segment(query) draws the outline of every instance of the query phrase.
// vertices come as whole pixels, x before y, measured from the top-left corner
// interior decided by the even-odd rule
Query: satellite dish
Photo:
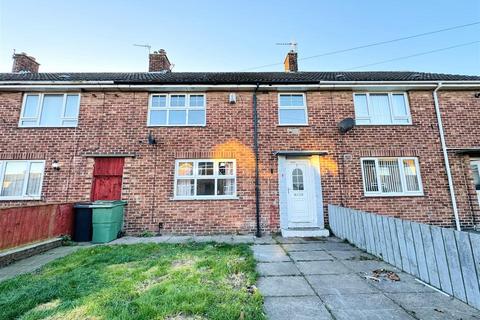
[[[346,118],[339,122],[338,127],[340,133],[346,133],[355,127],[355,120],[352,118]]]

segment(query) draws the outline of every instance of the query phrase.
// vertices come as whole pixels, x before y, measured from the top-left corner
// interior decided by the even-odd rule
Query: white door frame
[[[294,227],[289,223],[288,214],[288,194],[287,167],[289,160],[305,162],[309,164],[310,169],[309,178],[310,182],[309,199],[311,210],[314,210],[314,215],[313,224],[306,226],[298,225],[298,228],[317,228],[324,229],[324,218],[320,169],[320,159],[319,155],[288,157],[284,155],[278,155],[278,170],[279,200],[280,222],[281,229],[288,229]]]

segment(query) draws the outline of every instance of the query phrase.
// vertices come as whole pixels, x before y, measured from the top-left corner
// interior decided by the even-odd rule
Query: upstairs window
[[[418,158],[403,158],[363,158],[361,161],[365,195],[380,196],[393,196],[416,195],[423,195],[422,186],[419,170]]]
[[[0,200],[37,200],[41,198],[41,190],[43,178],[45,162],[42,160],[34,160],[30,161],[20,160],[8,160],[4,161],[0,161]]]
[[[409,109],[408,100],[406,93],[354,93],[354,100],[356,124],[361,125],[408,125],[412,123]]]
[[[26,94],[24,98],[19,125],[21,127],[76,127],[78,123],[80,96],[79,94]]]
[[[236,194],[236,164],[234,160],[177,160],[175,171],[175,182],[174,191],[175,199],[212,199],[235,198]]]
[[[279,125],[308,125],[308,120],[306,103],[304,94],[279,94],[279,109],[278,111]]]
[[[205,94],[153,94],[150,98],[148,120],[148,126],[205,126],[206,122]]]

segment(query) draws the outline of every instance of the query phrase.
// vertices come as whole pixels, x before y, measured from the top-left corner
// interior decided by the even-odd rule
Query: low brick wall
[[[73,229],[73,203],[59,203],[55,204],[28,206],[0,209],[0,250],[14,247],[63,235],[72,235]]]

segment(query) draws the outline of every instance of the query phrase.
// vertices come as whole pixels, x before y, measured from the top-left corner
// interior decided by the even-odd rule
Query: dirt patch
[[[246,285],[246,277],[244,273],[237,273],[233,274],[230,274],[226,279],[226,283],[235,289],[239,289],[245,287]]]
[[[184,268],[188,268],[193,267],[198,260],[198,258],[194,257],[189,257],[191,258],[186,258],[173,261],[171,265],[173,270],[175,270]]]
[[[154,286],[162,282],[167,278],[168,278],[168,274],[163,276],[150,278],[145,280],[141,282],[136,285],[136,290],[139,292],[143,292],[148,290]]]
[[[34,308],[33,310],[36,311],[44,311],[53,309],[59,306],[60,304],[60,299],[56,299],[39,305]]]

